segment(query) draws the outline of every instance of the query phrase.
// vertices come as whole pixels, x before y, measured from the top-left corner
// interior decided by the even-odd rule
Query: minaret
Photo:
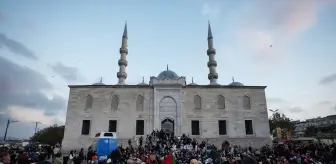
[[[118,81],[118,85],[124,85],[127,77],[126,68],[128,64],[127,60],[126,59],[127,53],[128,55],[127,42],[128,38],[127,33],[127,23],[126,21],[123,34],[122,39],[122,44],[120,50],[120,60],[118,62],[119,68],[119,72],[117,73]]]
[[[213,38],[211,29],[210,22],[208,22],[208,46],[207,55],[209,56],[209,60],[207,64],[208,68],[209,66],[209,71],[208,78],[210,81],[210,85],[217,85],[217,83],[218,75],[216,71],[217,63],[215,59],[216,50],[214,48],[213,42]]]

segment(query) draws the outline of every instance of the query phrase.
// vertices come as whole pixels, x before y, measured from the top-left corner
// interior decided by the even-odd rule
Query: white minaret
[[[211,29],[210,22],[208,22],[208,46],[207,55],[209,56],[209,60],[207,64],[207,65],[209,69],[208,79],[210,80],[210,85],[217,85],[218,74],[216,70],[217,64],[216,60],[215,59],[216,50],[214,48],[213,42],[213,38]]]
[[[126,68],[128,64],[127,60],[126,59],[127,53],[128,55],[127,42],[128,38],[127,33],[127,23],[126,21],[123,34],[122,39],[122,44],[120,50],[120,60],[118,62],[119,68],[119,72],[117,73],[118,81],[118,85],[124,85],[127,77]]]

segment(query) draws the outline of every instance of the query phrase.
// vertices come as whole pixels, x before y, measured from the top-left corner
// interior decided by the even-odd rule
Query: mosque
[[[209,57],[207,64],[209,71],[208,78],[210,83],[205,85],[193,83],[187,84],[185,77],[179,75],[168,68],[160,73],[156,76],[151,76],[148,84],[144,82],[136,85],[126,85],[127,76],[126,69],[128,63],[126,58],[128,54],[127,44],[128,40],[127,29],[127,24],[125,24],[120,51],[119,72],[117,72],[118,84],[112,85],[107,85],[101,82],[90,85],[69,85],[70,89],[64,136],[62,147],[65,150],[85,148],[89,147],[92,143],[96,134],[100,132],[116,132],[118,140],[121,142],[149,134],[154,130],[160,130],[171,131],[178,136],[185,134],[197,139],[208,139],[216,144],[220,144],[224,139],[236,145],[260,147],[271,142],[265,92],[266,86],[248,86],[234,80],[231,84],[223,85],[217,83],[218,75],[216,70],[217,64],[215,57],[216,51],[213,44],[213,38],[210,25],[208,27],[208,49],[206,53]]]

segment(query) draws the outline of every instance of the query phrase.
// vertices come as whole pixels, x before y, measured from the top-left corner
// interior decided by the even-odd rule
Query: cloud
[[[336,81],[336,73],[333,73],[333,74],[323,77],[319,82],[320,85],[326,85],[332,83]]]
[[[201,11],[202,15],[208,17],[217,17],[221,12],[219,7],[217,6],[219,5],[216,5],[208,3],[204,3],[202,6]]]
[[[6,109],[10,106],[18,106],[30,108],[46,109],[51,110],[58,110],[65,109],[65,100],[62,98],[56,95],[51,96],[49,99],[45,93],[45,92],[50,91],[53,89],[52,85],[46,80],[45,76],[31,69],[26,67],[20,66],[0,56],[0,70],[7,70],[5,71],[0,71],[0,90],[2,94],[0,94],[0,111]]]
[[[239,42],[242,42],[242,46],[245,46],[252,54],[257,55],[258,59],[263,58],[274,61],[283,61],[281,59],[286,59],[285,50],[287,45],[287,40],[300,34],[301,33],[306,31],[316,24],[320,8],[331,2],[332,1],[324,1],[322,2],[314,0],[296,1],[270,1],[258,0],[260,1],[255,1],[251,4],[242,8],[239,12],[240,17],[236,19],[241,20],[243,28],[237,30],[237,38]]]
[[[296,107],[298,106],[290,108],[287,110],[292,113],[299,113],[303,111],[304,110],[300,107]]]
[[[52,85],[47,80],[45,76],[27,67],[21,66],[0,56],[0,70],[6,70],[4,71],[0,71],[0,125],[1,135],[4,130],[7,119],[16,119],[20,121],[20,123],[15,123],[17,133],[13,131],[13,135],[22,136],[30,135],[33,131],[25,131],[28,126],[24,125],[24,122],[29,121],[39,121],[48,124],[56,120],[62,111],[66,110],[66,100],[59,96],[51,94],[54,89]],[[52,95],[47,97],[46,93],[50,94]]]
[[[322,101],[317,103],[317,105],[329,105],[333,102],[331,101],[327,101],[329,100],[325,101]]]
[[[0,48],[6,48],[12,52],[18,55],[19,55],[32,59],[36,60],[38,59],[33,52],[29,49],[23,44],[15,40],[8,38],[7,37],[5,34],[0,33]]]
[[[289,103],[289,101],[283,99],[278,97],[269,97],[271,98],[267,98],[267,102],[272,103],[281,104],[285,103]]]
[[[66,66],[63,64],[59,62],[57,64],[53,65],[51,65],[51,69],[52,68],[54,72],[58,73],[61,77],[68,81],[76,81],[82,78],[82,77],[77,68],[72,67],[68,66]]]

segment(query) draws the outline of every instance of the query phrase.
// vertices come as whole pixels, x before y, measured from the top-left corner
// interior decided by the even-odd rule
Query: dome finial
[[[232,82],[234,82],[234,77],[232,77]]]
[[[103,82],[103,78],[101,76],[100,81],[101,84]]]
[[[167,70],[169,70],[168,65],[167,63]]]
[[[192,83],[194,83],[193,78],[192,76]]]
[[[144,76],[142,79],[142,83],[144,83]]]

